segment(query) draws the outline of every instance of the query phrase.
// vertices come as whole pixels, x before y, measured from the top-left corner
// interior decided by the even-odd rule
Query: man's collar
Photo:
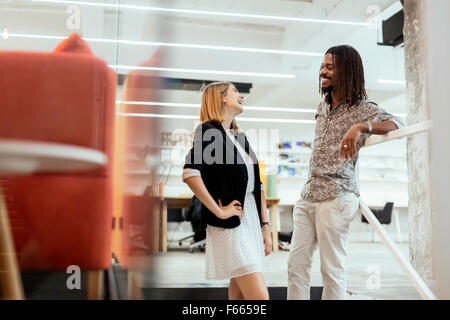
[[[330,104],[326,101],[324,100],[325,105],[326,103],[326,107],[327,115],[334,111],[335,110],[339,109],[340,108],[345,105],[348,105],[348,101],[342,101],[337,104],[332,110],[331,108],[331,104]]]

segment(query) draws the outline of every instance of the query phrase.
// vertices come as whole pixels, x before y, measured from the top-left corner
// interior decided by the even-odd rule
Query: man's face
[[[334,62],[333,55],[329,53],[327,54],[326,54],[323,61],[321,65],[320,72],[321,88],[324,89],[329,89],[333,88],[336,84],[336,77],[337,79],[336,72],[337,74],[336,69]]]

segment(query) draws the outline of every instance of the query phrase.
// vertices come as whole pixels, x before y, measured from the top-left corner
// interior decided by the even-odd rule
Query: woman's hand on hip
[[[272,235],[270,229],[270,228],[266,223],[264,226],[263,224],[262,231],[263,239],[265,247],[265,256],[269,255],[272,251]]]
[[[239,201],[235,200],[230,203],[230,204],[226,206],[222,206],[221,200],[219,198],[219,206],[221,210],[221,214],[217,216],[221,219],[227,219],[233,216],[238,216],[240,220],[241,218],[242,220],[242,207]]]

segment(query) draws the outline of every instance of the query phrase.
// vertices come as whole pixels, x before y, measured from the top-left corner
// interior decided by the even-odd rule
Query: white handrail
[[[430,130],[432,127],[432,120],[420,122],[400,129],[395,130],[383,135],[374,135],[366,139],[364,146],[365,147],[393,140],[402,138],[411,135]]]
[[[429,300],[436,300],[435,296],[409,262],[405,258],[396,244],[392,240],[374,215],[361,198],[359,200],[362,213],[370,224],[374,227],[375,231],[387,247],[398,262],[416,289],[423,298]],[[407,127],[392,131],[387,134],[374,136],[366,139],[364,147],[382,143],[388,141],[402,138],[411,135],[430,130],[432,127],[432,121],[425,121]]]
[[[422,297],[427,300],[436,300],[436,298],[428,287],[412,266],[406,259],[398,247],[389,236],[386,231],[379,222],[372,212],[360,197],[360,206],[362,213],[370,224],[374,227],[376,232],[381,239],[388,248],[394,257],[398,262],[404,271],[419,293]]]

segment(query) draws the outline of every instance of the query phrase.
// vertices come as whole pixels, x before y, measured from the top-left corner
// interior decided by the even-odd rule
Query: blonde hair
[[[224,108],[223,99],[226,95],[229,88],[232,84],[228,82],[215,82],[206,86],[203,91],[201,99],[200,118],[200,122],[202,123],[210,121],[221,123],[225,120],[225,112]],[[233,120],[231,126],[234,131],[239,129],[234,119]]]

